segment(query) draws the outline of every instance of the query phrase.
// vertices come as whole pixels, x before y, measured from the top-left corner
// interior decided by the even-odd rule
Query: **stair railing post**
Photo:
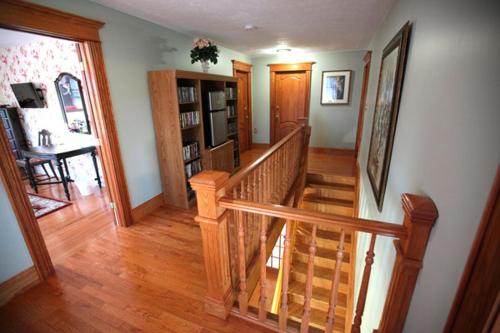
[[[194,220],[199,223],[202,235],[203,253],[207,278],[207,293],[205,296],[205,311],[222,319],[226,319],[233,305],[234,299],[231,277],[231,273],[228,232],[228,224],[229,212],[218,205],[218,200],[225,194],[223,190],[224,186],[230,175],[226,172],[216,171],[205,171],[193,176],[190,180],[191,187],[196,191],[198,214]]]
[[[416,282],[422,263],[430,233],[438,216],[437,208],[432,200],[428,197],[409,194],[406,193],[402,195],[402,204],[405,215],[404,218],[404,225],[407,230],[407,238],[394,241],[396,249],[396,259],[382,316],[379,328],[377,333],[395,333],[402,332],[411,301]]]

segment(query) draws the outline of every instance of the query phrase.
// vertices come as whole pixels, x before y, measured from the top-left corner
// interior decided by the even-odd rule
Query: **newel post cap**
[[[438,216],[438,211],[432,199],[426,196],[404,193],[402,196],[402,204],[405,214],[414,222],[424,223],[430,225],[428,226],[433,226]]]
[[[218,189],[222,187],[225,182],[229,179],[230,175],[228,172],[211,170],[207,170],[209,171],[204,171],[190,178],[189,182],[190,182],[191,186],[194,190],[211,189]]]

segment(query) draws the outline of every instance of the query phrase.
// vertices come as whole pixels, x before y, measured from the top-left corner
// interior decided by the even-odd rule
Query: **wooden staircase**
[[[352,217],[355,212],[356,188],[356,176],[344,175],[317,171],[308,175],[301,208],[327,213]],[[316,251],[314,262],[313,289],[311,303],[310,327],[324,330],[328,311],[336,258],[337,249],[340,237],[340,230],[335,227],[318,226],[316,237]],[[312,225],[303,223],[299,223],[296,228],[291,266],[290,285],[288,292],[290,319],[300,322],[302,318],[307,272],[307,264],[311,239]],[[352,320],[355,254],[355,236],[346,231],[344,247],[344,256],[341,268],[338,302],[335,312],[334,332],[350,332]]]

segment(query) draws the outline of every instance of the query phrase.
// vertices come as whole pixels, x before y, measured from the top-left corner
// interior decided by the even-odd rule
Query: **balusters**
[[[311,309],[311,304],[313,283],[314,265],[314,261],[316,250],[316,242],[317,224],[313,224],[311,235],[311,239],[309,249],[309,254],[307,268],[307,274],[305,291],[304,302],[304,310],[302,318],[300,333],[307,333],[309,328],[310,315]]]
[[[372,234],[371,237],[369,249],[367,252],[365,260],[365,265],[363,273],[362,280],[360,288],[356,307],[355,316],[351,329],[351,333],[359,333],[365,306],[372,265],[374,261],[374,249],[376,237],[376,234]]]
[[[267,288],[266,271],[267,255],[266,251],[267,231],[267,219],[268,219],[266,215],[262,215],[261,218],[260,248],[260,288],[259,311],[259,320],[263,322],[266,320],[267,311],[266,307],[267,303]]]
[[[344,255],[344,244],[345,232],[346,231],[342,230],[337,250],[336,261],[335,265],[334,274],[332,278],[332,288],[330,297],[329,306],[326,324],[325,333],[332,333],[334,325],[335,317],[335,311],[337,303],[338,295],[339,283],[340,279],[341,267]]]
[[[290,268],[291,244],[291,237],[292,221],[288,220],[286,222],[286,231],[284,243],[283,266],[282,286],[281,297],[281,303],[279,315],[279,328],[280,332],[286,332],[287,327],[288,309],[288,291]]]
[[[243,221],[243,212],[238,211],[237,225],[238,229],[238,247],[239,269],[240,286],[239,299],[239,307],[241,315],[246,315],[248,311],[248,298],[246,282],[246,268],[245,245],[244,239],[245,235]]]

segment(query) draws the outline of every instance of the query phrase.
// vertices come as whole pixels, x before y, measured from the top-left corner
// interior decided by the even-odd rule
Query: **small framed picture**
[[[335,71],[322,71],[321,105],[342,105],[349,104],[350,100],[350,86],[351,70],[339,70]]]

